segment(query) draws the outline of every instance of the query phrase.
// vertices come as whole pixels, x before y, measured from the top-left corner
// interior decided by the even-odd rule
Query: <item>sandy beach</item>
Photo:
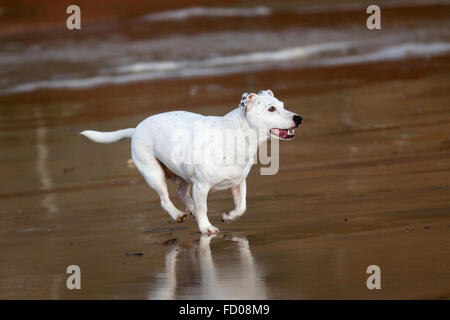
[[[152,79],[117,82],[123,75],[112,71],[101,79],[115,79],[90,87],[55,87],[59,79],[39,70],[36,62],[22,65],[23,69],[4,69],[0,86],[0,189],[0,299],[7,299],[330,299],[450,299],[450,293],[450,75],[450,53],[415,55],[355,63],[339,63],[325,54],[304,61],[292,60],[264,68],[235,73],[222,64],[223,74],[173,77],[152,72]],[[181,224],[174,223],[161,208],[159,198],[130,163],[130,140],[108,145],[94,144],[78,134],[82,130],[91,129],[107,131],[132,127],[151,114],[173,110],[185,110],[212,115],[223,115],[238,105],[242,93],[270,88],[286,107],[305,118],[293,141],[280,143],[280,169],[275,176],[260,175],[260,165],[254,166],[248,178],[247,212],[241,219],[230,224],[221,223],[221,215],[234,206],[229,190],[209,195],[209,219],[222,233],[210,239],[202,238],[192,217]],[[252,23],[230,19],[228,28],[238,30],[279,30],[287,43],[298,39],[286,31],[292,28],[316,28],[321,35],[330,28],[346,30],[363,39],[369,36],[368,31],[354,31],[353,18],[366,16],[356,8],[324,13],[281,1],[278,8],[304,8],[299,15],[281,13],[257,19]],[[389,37],[389,31],[405,34],[428,30],[433,43],[449,41],[450,4],[387,8],[382,31]],[[57,19],[49,19],[48,25],[30,36],[27,24],[9,22],[0,34],[4,38],[3,53],[17,50],[7,42],[24,45],[42,38],[49,48],[58,36],[52,25]],[[197,19],[192,21],[168,23],[151,37],[165,37],[182,32],[186,38],[204,27]],[[109,16],[104,20],[94,17],[90,26],[120,28],[130,43],[143,41],[143,31],[128,24],[124,27]],[[47,63],[57,70],[74,70],[85,64],[87,72],[74,75],[97,80],[100,76],[87,60],[71,65],[55,60]],[[72,264],[80,266],[82,273],[82,290],[68,290],[66,268]],[[366,267],[374,264],[381,267],[382,290],[368,290]],[[185,63],[182,71],[205,70],[203,65]],[[168,183],[174,203],[181,208],[174,185]],[[219,22],[210,22],[209,33],[220,32]],[[195,61],[211,61],[194,53],[189,53]],[[135,66],[140,57],[135,61],[125,61],[124,65]],[[36,71],[25,76],[26,68]]]

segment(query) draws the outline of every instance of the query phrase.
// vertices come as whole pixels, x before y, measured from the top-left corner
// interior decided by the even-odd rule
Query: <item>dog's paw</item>
[[[222,218],[222,222],[228,223],[232,223],[230,222],[237,220],[239,216],[235,215],[231,212],[226,212],[228,213],[223,213]]]
[[[195,220],[196,220],[195,215],[193,210],[187,209],[185,210],[186,214],[190,214],[194,219]]]
[[[178,216],[176,221],[178,222],[176,223],[182,223],[186,220],[188,216],[186,212],[184,215],[180,216]]]
[[[200,229],[201,233],[204,235],[211,235],[220,233],[220,230],[217,228],[211,225],[201,228]]]

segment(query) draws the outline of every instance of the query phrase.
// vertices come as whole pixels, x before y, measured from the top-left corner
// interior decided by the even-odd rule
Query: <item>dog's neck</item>
[[[237,127],[241,128],[244,134],[250,138],[251,137],[257,137],[250,143],[256,143],[258,147],[259,146],[263,143],[267,141],[268,137],[269,136],[260,135],[255,129],[251,127],[246,117],[245,112],[241,107],[237,107],[239,108],[234,109],[224,116],[226,118],[232,119],[237,122],[236,123],[236,127]],[[249,131],[253,131],[253,134],[249,134]]]

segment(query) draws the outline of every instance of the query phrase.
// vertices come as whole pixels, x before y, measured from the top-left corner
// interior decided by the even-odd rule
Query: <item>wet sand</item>
[[[44,90],[0,97],[0,172],[3,182],[0,189],[0,299],[197,299],[220,298],[318,299],[450,299],[450,98],[450,56],[445,56],[343,66],[261,71],[246,74],[144,82],[79,90]],[[253,168],[248,179],[247,212],[240,220],[227,225],[221,222],[221,214],[233,207],[231,194],[225,191],[209,194],[209,218],[223,232],[212,239],[201,237],[192,218],[181,224],[173,223],[162,209],[156,193],[148,187],[135,169],[126,165],[130,155],[129,140],[109,145],[94,144],[77,134],[84,129],[108,130],[133,127],[150,114],[181,109],[207,114],[224,114],[238,104],[243,88],[250,91],[270,87],[289,109],[302,115],[305,120],[294,141],[280,143],[280,171],[274,176],[260,176],[258,165]],[[80,265],[82,289],[70,291],[66,287],[66,267],[73,264]],[[366,268],[373,263],[381,267],[381,290],[368,290]],[[173,186],[169,185],[175,204],[182,209]]]
[[[202,97],[188,96],[193,81],[168,81],[157,84],[137,84],[126,88],[112,87],[80,92],[43,92],[17,97],[0,97],[1,105],[14,105],[8,118],[2,117],[2,176],[5,182],[1,187],[1,298],[148,298],[157,293],[170,291],[166,282],[157,280],[171,278],[169,255],[176,245],[179,251],[172,277],[178,278],[174,298],[207,298],[208,267],[201,272],[198,250],[200,236],[192,218],[182,224],[173,224],[162,210],[156,195],[133,168],[128,167],[129,141],[108,145],[95,145],[76,133],[85,128],[107,129],[134,126],[144,115],[145,107],[133,102],[137,95],[129,92],[146,90],[141,96],[151,110],[164,111],[167,105],[209,114],[221,114],[231,108],[240,86],[269,87],[306,120],[293,142],[282,142],[279,174],[272,176],[260,176],[258,166],[253,169],[248,179],[248,209],[243,219],[228,225],[220,222],[221,213],[233,206],[229,192],[212,193],[209,199],[209,217],[223,232],[210,243],[218,287],[224,287],[222,296],[247,293],[247,287],[227,286],[250,273],[265,298],[395,298],[450,298],[449,234],[450,230],[449,162],[449,57],[423,61],[363,65],[332,70],[282,71],[253,74],[248,80],[240,77],[225,77],[195,81],[201,90],[213,82],[219,86]],[[75,292],[65,289],[65,267],[75,263],[82,268],[82,291]],[[366,267],[375,263],[382,268],[382,291],[370,291],[365,287]],[[145,97],[160,86],[169,92],[176,90],[180,94],[156,101]],[[72,113],[58,114],[51,104],[78,106],[77,98],[87,102]],[[240,245],[233,237],[248,242],[249,250],[239,253]],[[109,99],[117,102],[102,109],[103,101]],[[102,112],[90,109],[89,103],[98,104]],[[127,91],[132,98],[114,99]],[[280,78],[290,85],[277,87]],[[144,256],[127,256],[126,253],[142,253]],[[250,257],[254,268],[247,271]],[[110,96],[105,100],[103,93],[109,90]]]

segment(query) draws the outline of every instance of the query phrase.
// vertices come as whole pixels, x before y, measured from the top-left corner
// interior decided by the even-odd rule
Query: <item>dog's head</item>
[[[239,106],[242,110],[251,128],[259,132],[264,132],[268,137],[272,136],[282,140],[292,140],[294,137],[294,128],[296,128],[302,123],[302,117],[288,110],[284,109],[284,104],[276,98],[271,90],[264,90],[257,93],[243,93]]]

